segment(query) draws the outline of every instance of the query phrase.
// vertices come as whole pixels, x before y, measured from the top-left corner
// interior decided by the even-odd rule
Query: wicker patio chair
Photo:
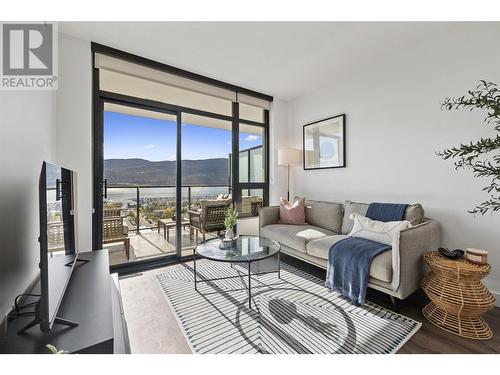
[[[258,197],[260,196],[252,195],[254,196],[246,196],[242,197],[242,200],[240,205],[238,205],[239,210],[241,217],[255,216],[259,216],[259,212],[263,205],[262,198]]]
[[[130,260],[130,239],[128,236],[128,227],[124,225],[122,217],[110,217],[108,218],[103,218],[103,244],[106,244],[119,242],[123,242],[125,247],[126,254],[127,260]]]
[[[251,205],[251,212],[252,216],[259,216],[260,209],[263,207],[263,203],[262,199],[258,198],[258,200],[252,202]]]
[[[54,252],[61,251],[65,250],[64,237],[64,224],[61,220],[61,222],[56,222],[48,223],[47,227],[48,229],[48,252]]]
[[[190,229],[190,234],[192,238],[193,230],[194,228],[196,231],[196,238],[199,230],[202,234],[203,240],[206,240],[206,233],[213,232],[220,234],[220,231],[225,229],[224,220],[227,210],[231,204],[231,200],[201,200],[201,209],[197,210],[188,210],[188,214]]]
[[[107,209],[103,209],[103,218],[114,218],[121,217],[122,213],[122,209],[120,208],[105,208]]]

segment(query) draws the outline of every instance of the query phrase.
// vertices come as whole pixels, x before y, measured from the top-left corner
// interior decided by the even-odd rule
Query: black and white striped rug
[[[419,330],[421,323],[369,302],[362,306],[353,306],[336,292],[329,292],[322,281],[285,263],[281,262],[281,279],[274,273],[252,277],[252,309],[248,308],[248,297],[246,268],[237,265],[232,269],[230,264],[203,260],[197,262],[198,278],[216,278],[237,275],[241,277],[198,284],[198,291],[194,291],[193,262],[172,266],[169,271],[156,276],[181,326],[194,353],[338,353],[342,354],[359,353],[394,353]],[[276,267],[276,260],[270,259],[251,266],[254,272],[264,272]]]

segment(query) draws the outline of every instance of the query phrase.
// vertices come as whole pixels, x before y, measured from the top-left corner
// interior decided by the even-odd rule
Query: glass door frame
[[[181,262],[192,258],[192,256],[181,257],[182,245],[181,236],[182,202],[182,114],[186,113],[229,121],[232,125],[232,145],[231,178],[230,187],[234,204],[241,202],[243,189],[263,189],[263,206],[269,205],[269,180],[270,136],[269,132],[270,122],[270,113],[269,109],[263,109],[263,122],[240,119],[238,102],[232,102],[232,112],[230,116],[129,96],[101,90],[100,85],[99,69],[94,66],[95,53],[101,53],[152,68],[231,90],[265,100],[273,103],[273,97],[206,77],[106,46],[91,42],[92,58],[92,105],[93,119],[92,131],[93,147],[92,151],[93,179],[92,243],[92,250],[102,249],[103,181],[104,164],[103,159],[103,140],[104,103],[108,102],[176,115],[177,120],[176,159],[176,254],[141,260],[111,267],[111,271],[123,274],[136,272],[159,267],[176,262]],[[264,182],[256,182],[240,183],[239,178],[239,124],[247,124],[262,127],[265,133],[263,148],[265,154],[264,173]]]
[[[93,211],[92,226],[92,242],[93,250],[102,249],[102,237],[104,164],[104,102],[138,108],[150,111],[164,113],[175,116],[177,120],[176,143],[176,255],[168,255],[112,266],[110,270],[122,273],[129,273],[156,267],[163,265],[169,262],[183,261],[191,257],[182,257],[182,157],[182,114],[186,113],[228,121],[232,122],[232,149],[231,172],[232,180],[230,186],[234,205],[241,201],[243,189],[263,189],[263,205],[267,206],[269,202],[269,110],[264,110],[264,119],[262,123],[239,118],[239,103],[232,102],[232,116],[228,116],[149,100],[105,91],[98,90],[94,103],[93,151],[94,181]],[[239,182],[239,127],[240,123],[264,128],[265,178],[265,182]],[[94,73],[98,77],[99,73],[97,68]]]
[[[111,269],[121,270],[129,268],[133,265],[137,266],[160,262],[165,262],[165,260],[176,260],[180,258],[180,253],[181,249],[177,244],[180,243],[182,234],[181,231],[182,209],[181,205],[182,195],[182,184],[177,183],[181,180],[181,128],[181,113],[177,110],[163,105],[159,106],[154,103],[147,103],[139,98],[120,98],[107,95],[102,91],[96,103],[94,126],[94,199],[92,240],[93,250],[102,249],[103,200],[105,187],[104,184],[104,107],[105,103],[117,104],[126,107],[131,107],[175,116],[176,120],[176,182],[175,187],[176,195],[175,200],[176,226],[176,249],[174,255],[159,256],[152,259],[148,259],[111,266]]]

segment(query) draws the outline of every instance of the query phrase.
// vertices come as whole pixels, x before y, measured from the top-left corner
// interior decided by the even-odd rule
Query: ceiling
[[[60,22],[59,27],[60,32],[120,49],[187,70],[287,100],[309,93],[329,84],[355,67],[368,61],[376,62],[389,57],[400,49],[407,48],[423,40],[439,35],[452,27],[453,23],[409,22]]]

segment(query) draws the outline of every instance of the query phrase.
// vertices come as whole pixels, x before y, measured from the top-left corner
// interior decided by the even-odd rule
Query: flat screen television
[[[41,330],[45,332],[50,331],[55,323],[76,327],[77,323],[57,316],[58,309],[62,301],[72,273],[78,258],[78,251],[75,245],[75,212],[76,186],[76,173],[60,166],[43,161],[39,182],[40,260],[40,298],[35,309],[35,319],[19,332],[23,332],[39,323]]]

